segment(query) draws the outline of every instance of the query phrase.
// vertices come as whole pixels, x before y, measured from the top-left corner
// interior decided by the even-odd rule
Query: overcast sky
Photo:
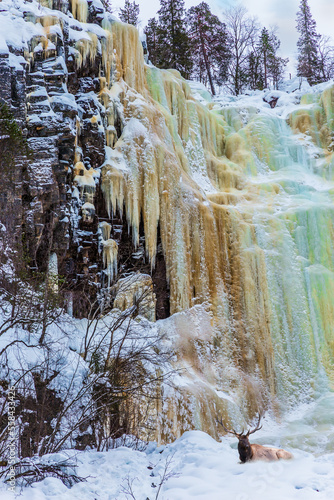
[[[223,11],[230,7],[241,3],[245,5],[251,15],[257,16],[262,24],[268,27],[276,24],[279,28],[278,35],[281,41],[281,56],[290,58],[289,71],[294,72],[294,61],[296,53],[296,44],[298,37],[295,27],[296,23],[296,15],[301,0],[205,0],[210,6],[213,13],[217,14],[220,18]],[[316,20],[318,33],[331,36],[334,32],[334,0],[309,0],[309,5],[314,19]],[[160,7],[160,0],[135,0],[140,6],[140,17],[142,21],[142,26],[146,25],[148,19],[155,16]],[[185,0],[185,4],[188,9],[191,6],[199,4],[202,0]],[[112,6],[116,9],[124,5],[124,0],[112,0]]]

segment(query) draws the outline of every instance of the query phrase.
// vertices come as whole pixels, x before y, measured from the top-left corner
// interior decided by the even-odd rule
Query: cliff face
[[[118,22],[105,12],[98,0],[46,0],[38,2],[0,2],[5,39],[1,46],[0,97],[8,103],[27,137],[33,158],[18,159],[9,197],[2,210],[2,221],[8,225],[9,213],[16,213],[10,227],[24,243],[32,267],[45,269],[50,255],[57,256],[58,270],[71,284],[74,313],[84,317],[87,306],[80,291],[87,286],[91,297],[103,291],[105,297],[116,277],[139,271],[141,275],[136,287],[152,278],[155,295],[150,298],[149,319],[164,319],[157,326],[166,333],[176,354],[175,365],[188,370],[180,379],[181,392],[164,396],[159,433],[167,440],[193,425],[215,433],[213,422],[218,409],[235,419],[242,410],[252,416],[259,406],[290,406],[299,398],[312,397],[333,369],[334,280],[332,150],[333,88],[304,98],[285,113],[264,104],[261,97],[251,105],[236,99],[213,104],[191,91],[189,84],[173,71],[162,71],[146,64],[136,28]],[[120,297],[118,304],[128,304],[127,299]]]

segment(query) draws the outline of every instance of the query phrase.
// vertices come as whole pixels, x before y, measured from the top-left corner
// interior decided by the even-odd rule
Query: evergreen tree
[[[289,61],[289,58],[282,58],[277,56],[270,61],[269,75],[271,76],[274,89],[278,89],[278,85],[279,83],[282,79],[284,75],[285,69]]]
[[[12,180],[13,172],[15,168],[15,161],[18,155],[28,155],[30,154],[26,139],[24,137],[21,129],[18,125],[12,113],[6,103],[0,100],[0,167],[2,174],[2,182],[4,182],[4,176],[8,176]]]
[[[132,3],[128,0],[125,0],[125,4],[123,10],[121,7],[119,16],[121,20],[122,21],[128,24],[132,25],[137,26],[139,21],[139,4],[136,4],[134,0]]]
[[[213,96],[215,93],[214,82],[220,85],[227,79],[227,69],[230,56],[230,52],[228,46],[226,25],[219,20],[218,17],[212,14],[207,3],[203,2],[198,5],[189,9],[187,13],[187,20],[192,50],[193,64],[193,75],[205,84],[208,79]]]
[[[260,63],[261,69],[259,80],[261,86],[257,86],[256,88],[267,88],[271,82],[275,88],[276,88],[284,73],[284,69],[288,62],[288,59],[284,59],[278,56],[277,53],[280,46],[280,41],[276,35],[274,30],[268,31],[267,28],[263,28],[257,45],[257,49],[258,59]]]
[[[258,45],[258,50],[261,56],[262,62],[263,76],[263,80],[264,88],[268,88],[268,71],[270,62],[275,56],[275,50],[272,38],[271,38],[268,30],[264,27],[261,32]]]
[[[248,58],[248,67],[247,76],[248,86],[253,90],[257,89],[262,90],[264,87],[263,70],[262,72],[261,56],[258,49],[254,49],[249,53]]]
[[[184,17],[185,12],[184,5],[184,0],[160,0],[160,9],[158,12],[159,17],[158,36],[158,42],[159,50],[157,56],[157,66],[163,68],[173,68],[179,71],[184,78],[189,78],[192,70],[191,45],[186,29],[186,25]]]
[[[318,52],[319,36],[316,31],[316,23],[311,14],[307,0],[301,0],[298,13],[297,14],[297,29],[300,35],[297,43],[298,51],[298,59],[297,74],[302,77],[306,77],[310,84],[316,84],[319,80],[319,71],[320,73],[319,65]]]
[[[112,5],[111,4],[111,0],[101,0],[101,2],[106,11],[110,13],[113,13]]]
[[[146,36],[146,40],[149,60],[153,65],[157,65],[158,61],[159,53],[160,47],[159,49],[158,36],[158,21],[154,18],[148,19],[148,23],[144,30]]]

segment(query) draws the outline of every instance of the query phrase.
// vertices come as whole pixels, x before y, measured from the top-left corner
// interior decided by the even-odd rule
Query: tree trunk
[[[202,50],[204,58],[206,68],[210,85],[211,89],[212,95],[216,95],[212,77],[211,72],[210,66],[206,50],[204,42],[202,35],[200,35],[201,37],[201,42]]]
[[[266,89],[268,87],[267,82],[267,61],[266,52],[264,52],[264,88]]]

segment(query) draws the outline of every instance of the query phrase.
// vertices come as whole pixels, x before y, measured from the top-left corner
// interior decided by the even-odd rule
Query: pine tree
[[[110,13],[113,13],[113,9],[111,4],[111,0],[101,0],[101,2],[106,11]]]
[[[283,59],[277,55],[281,43],[275,33],[275,28],[269,32],[267,28],[263,28],[257,45],[257,54],[261,69],[258,81],[259,80],[261,86],[257,86],[256,88],[268,88],[270,83],[276,88],[284,73],[284,69],[288,62],[288,59]]]
[[[298,76],[305,77],[311,85],[316,83],[320,80],[319,75],[319,65],[318,52],[319,36],[316,30],[316,22],[312,17],[309,5],[307,0],[301,0],[298,13],[297,14],[297,29],[300,35],[297,43],[298,51],[298,61],[297,72]]]
[[[218,17],[212,14],[207,3],[203,2],[198,5],[189,9],[187,13],[188,32],[191,42],[193,62],[194,62],[193,75],[205,84],[208,79],[213,96],[215,93],[214,82],[220,85],[227,79],[227,70],[230,53],[227,41],[227,34],[226,25],[219,20]]]
[[[158,32],[158,21],[154,18],[148,19],[148,23],[144,30],[146,36],[146,40],[149,60],[153,65],[157,65],[159,53]]]
[[[24,137],[21,129],[18,125],[12,113],[6,103],[0,100],[0,167],[2,174],[2,183],[4,180],[4,176],[8,176],[12,180],[13,171],[15,166],[15,160],[18,155],[28,155],[30,154],[26,139]]]
[[[262,90],[264,87],[264,82],[262,66],[261,57],[260,52],[256,48],[250,52],[248,56],[248,61],[247,80],[248,86],[253,90],[257,89]]]
[[[268,67],[271,61],[275,56],[275,49],[271,38],[268,30],[264,27],[261,32],[261,33],[258,45],[258,50],[261,55],[262,63],[263,75],[263,79],[264,87],[267,88],[268,86]]]
[[[192,70],[191,45],[186,29],[184,16],[185,12],[184,5],[184,0],[160,0],[160,9],[158,12],[159,17],[158,36],[158,42],[159,50],[157,56],[157,66],[163,68],[173,68],[179,71],[184,78],[189,78]]]
[[[121,20],[122,21],[128,24],[132,25],[137,26],[139,21],[139,4],[136,4],[134,0],[132,3],[128,0],[125,0],[125,4],[123,10],[121,7],[119,16]]]

